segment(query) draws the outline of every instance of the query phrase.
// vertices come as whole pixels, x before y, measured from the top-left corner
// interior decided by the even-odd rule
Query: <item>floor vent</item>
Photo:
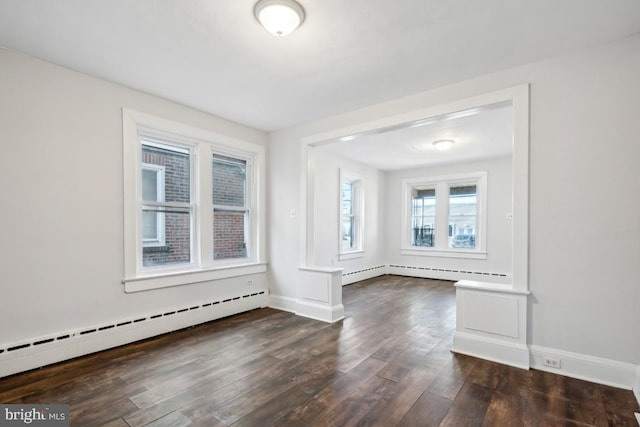
[[[0,348],[0,354],[6,353],[7,354],[33,346],[39,346],[57,341],[61,341],[75,337],[83,336],[117,328],[125,327],[142,322],[155,320],[159,318],[176,315],[190,311],[207,308],[212,308],[219,304],[234,302],[238,300],[264,295],[267,291],[262,291],[217,301],[207,302],[200,305],[185,307],[170,311],[150,315],[129,320],[124,320],[116,323],[103,325],[96,327],[44,338],[40,338],[36,341],[14,345],[6,348]]]
[[[7,348],[7,352],[10,352],[26,348],[31,346],[31,343],[26,343],[28,344],[23,344]]]

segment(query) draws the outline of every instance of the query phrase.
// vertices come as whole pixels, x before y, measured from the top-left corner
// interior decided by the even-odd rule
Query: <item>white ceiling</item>
[[[258,25],[252,14],[254,0],[0,0],[0,45],[77,70],[153,94],[256,128],[269,131],[287,127],[555,55],[566,51],[606,42],[640,32],[640,0],[300,0],[306,10],[306,21],[296,32],[285,38],[272,37]]]
[[[511,155],[513,138],[513,109],[511,103],[502,103],[426,119],[381,131],[349,137],[345,140],[328,141],[319,148],[358,162],[372,166],[380,170],[386,171],[463,162]],[[442,139],[454,139],[454,145],[446,152],[439,151],[433,146],[433,142]]]

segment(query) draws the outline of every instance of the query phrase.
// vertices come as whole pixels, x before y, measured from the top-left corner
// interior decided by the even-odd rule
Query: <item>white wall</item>
[[[122,107],[129,108],[251,142],[265,144],[266,134],[176,104],[0,48],[0,139],[3,151],[0,157],[1,207],[0,270],[0,348],[44,336],[209,301],[221,295],[234,294],[247,285],[247,277],[127,294],[123,290],[123,184],[122,140]],[[266,288],[266,274],[253,276],[254,288]]]
[[[512,196],[511,157],[503,157],[481,161],[460,163],[444,166],[438,166],[390,172],[386,174],[386,220],[385,228],[386,244],[385,259],[388,264],[407,266],[428,267],[440,269],[457,269],[499,274],[512,274],[511,261],[512,223],[505,215],[511,211]],[[401,240],[401,222],[403,195],[402,180],[408,178],[424,178],[459,174],[486,171],[487,177],[487,259],[483,260],[400,255]],[[505,281],[498,277],[488,277],[484,281]]]
[[[640,86],[640,35],[613,43],[512,69],[277,132],[270,136],[271,276],[271,289],[282,295],[295,296],[299,262],[300,218],[284,218],[289,209],[302,207],[300,181],[302,167],[300,154],[302,138],[526,83],[531,83],[530,195],[530,299],[529,344],[631,364],[639,364],[640,344],[637,329],[640,322],[640,312],[637,305],[637,262],[640,257],[640,199],[638,195],[640,147],[640,122],[637,117]]]
[[[376,267],[384,263],[383,252],[385,246],[383,241],[384,229],[384,181],[382,172],[374,168],[344,158],[331,153],[320,147],[313,150],[314,159],[315,211],[314,215],[316,235],[314,239],[315,253],[315,265],[322,266],[330,266],[344,268],[343,273],[348,273],[366,268]],[[339,179],[340,168],[362,176],[365,195],[363,245],[364,252],[361,258],[342,261],[338,259],[339,237],[339,207],[340,202]]]

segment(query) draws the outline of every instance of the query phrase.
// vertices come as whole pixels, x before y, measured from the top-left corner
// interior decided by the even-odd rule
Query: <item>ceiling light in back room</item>
[[[442,140],[438,140],[433,142],[433,146],[438,150],[440,151],[444,151],[448,150],[453,146],[454,142],[454,140],[448,139],[444,139]]]
[[[303,23],[305,17],[305,13],[303,7],[299,3],[294,0],[259,0],[255,5],[254,10],[254,14],[256,18],[267,31],[276,36],[281,37],[288,35]]]

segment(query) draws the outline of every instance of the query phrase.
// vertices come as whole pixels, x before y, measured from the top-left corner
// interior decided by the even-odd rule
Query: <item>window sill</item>
[[[401,255],[423,256],[430,257],[458,258],[469,259],[487,259],[487,253],[485,252],[465,250],[440,249],[426,248],[401,248],[400,251]]]
[[[214,268],[156,274],[122,279],[126,293],[130,293],[163,288],[204,282],[222,279],[266,272],[266,263],[250,263]]]
[[[360,250],[358,251],[346,252],[338,254],[338,258],[340,261],[347,260],[362,258],[364,257],[365,252],[364,250]]]

